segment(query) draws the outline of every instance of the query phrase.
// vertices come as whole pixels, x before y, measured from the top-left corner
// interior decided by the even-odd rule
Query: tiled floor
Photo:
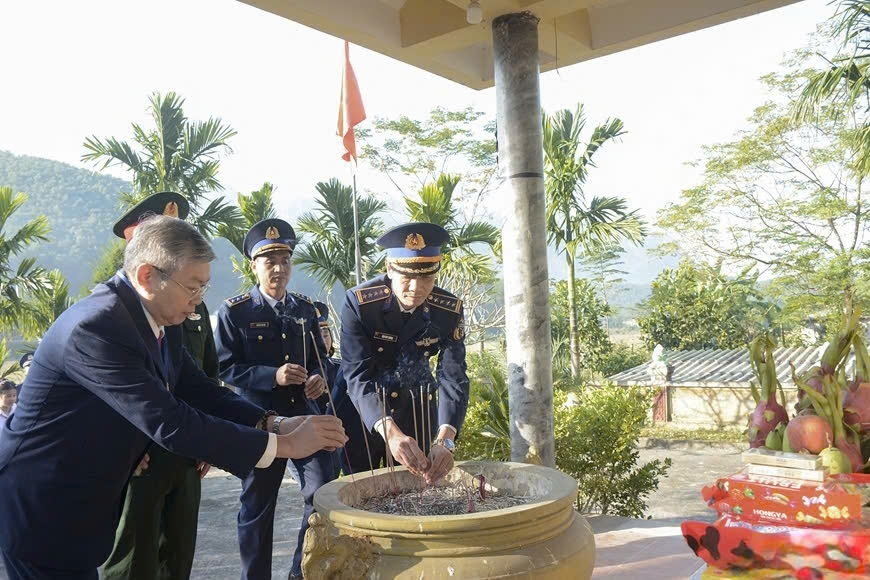
[[[679,527],[680,519],[654,520],[642,520],[604,516],[592,516],[587,518],[595,534],[596,552],[596,563],[592,578],[612,580],[662,580],[689,579],[705,566],[703,561],[695,556],[686,544]]]

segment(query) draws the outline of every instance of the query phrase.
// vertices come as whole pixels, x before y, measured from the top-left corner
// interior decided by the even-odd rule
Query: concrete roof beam
[[[494,82],[491,22],[500,15],[527,10],[539,17],[540,70],[546,71],[639,46],[794,3],[799,0],[479,0],[485,18],[479,26],[466,23],[467,0],[239,0],[246,3],[410,64],[475,89],[489,88]]]

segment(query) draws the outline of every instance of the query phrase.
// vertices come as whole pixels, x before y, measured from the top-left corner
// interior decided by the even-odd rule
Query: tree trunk
[[[571,375],[575,382],[579,375],[581,362],[580,357],[579,337],[577,327],[576,279],[575,278],[575,265],[572,253],[566,250],[566,257],[568,269],[567,289],[568,293],[569,323],[570,343],[571,365]]]
[[[539,79],[537,18],[528,12],[499,16],[492,23],[499,153],[499,170],[504,178],[507,218],[502,231],[504,264],[505,314],[511,430],[511,457],[513,461],[555,466],[553,418],[552,357],[550,329],[542,131]]]

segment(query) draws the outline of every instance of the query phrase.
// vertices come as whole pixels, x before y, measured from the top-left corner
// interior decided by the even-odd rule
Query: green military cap
[[[166,191],[153,194],[145,198],[132,208],[114,224],[112,232],[118,237],[129,241],[132,237],[134,231],[141,221],[150,215],[164,215],[178,218],[183,220],[187,218],[190,208],[188,201],[180,194],[176,192]]]

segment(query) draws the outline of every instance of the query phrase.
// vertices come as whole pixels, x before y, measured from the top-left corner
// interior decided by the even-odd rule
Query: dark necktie
[[[401,312],[402,316],[403,322],[405,325],[409,321],[413,313],[409,311],[407,312]]]
[[[287,318],[289,314],[287,305],[284,301],[280,301],[275,304],[275,309],[279,317],[283,319]]]
[[[170,375],[170,363],[171,365],[168,348],[165,348],[165,332],[161,329],[156,340],[158,351],[160,354],[160,360],[162,364],[163,370],[167,377]],[[171,390],[169,381],[167,379],[166,384],[166,389]]]

